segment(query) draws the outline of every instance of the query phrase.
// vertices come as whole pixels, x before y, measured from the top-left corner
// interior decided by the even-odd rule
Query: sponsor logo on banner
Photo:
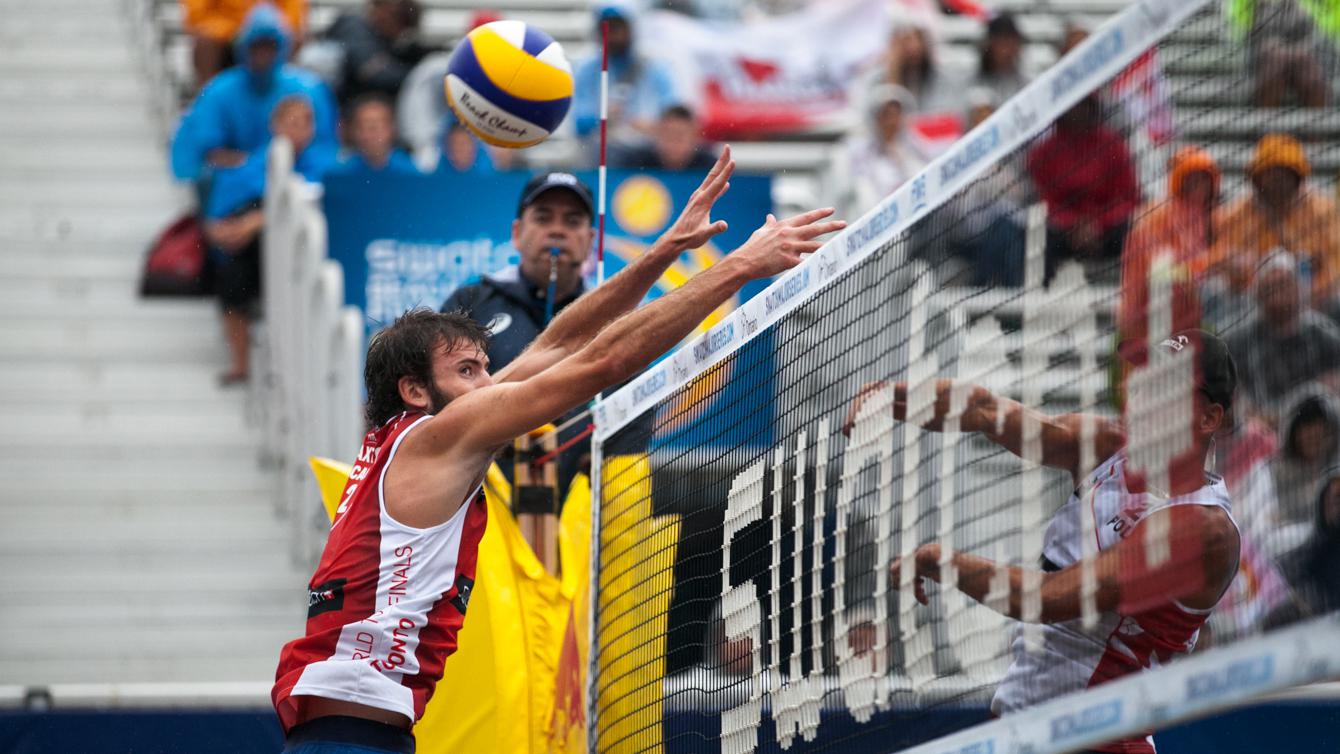
[[[926,175],[923,173],[916,176],[911,183],[911,196],[913,204],[912,211],[914,214],[926,205],[927,189]]]
[[[858,225],[851,230],[846,237],[846,255],[849,259],[889,228],[898,222],[900,214],[896,198],[890,204],[872,216],[865,222]]]
[[[1082,46],[1077,58],[1061,65],[1052,83],[1051,98],[1054,103],[1060,100],[1118,56],[1125,49],[1124,38],[1120,27],[1113,27]]]
[[[764,316],[769,316],[778,308],[782,306],[809,287],[810,279],[810,272],[808,267],[803,267],[799,272],[787,278],[777,287],[766,293],[764,297]]]
[[[940,181],[942,186],[947,185],[965,171],[978,163],[990,154],[1001,143],[999,128],[996,124],[992,124],[982,132],[972,137],[964,144],[953,152],[940,167]]]
[[[805,131],[816,127],[845,125],[850,116],[850,84],[884,51],[892,15],[888,0],[847,0],[843,2],[812,3],[805,9],[738,24],[695,19],[670,11],[650,11],[639,25],[639,45],[659,52],[667,61],[677,90],[694,107],[709,138]]]
[[[646,379],[634,387],[632,401],[639,404],[655,395],[668,384],[668,376],[666,371],[663,367],[654,369],[648,373]]]
[[[749,312],[745,309],[741,309],[739,315],[743,331],[746,336],[751,336],[759,331],[760,326],[759,319],[749,316]]]
[[[1115,699],[1086,707],[1076,712],[1065,714],[1052,718],[1050,725],[1051,741],[1056,743],[1076,736],[1093,734],[1114,726],[1122,720],[1123,703],[1121,699]]]
[[[1187,677],[1185,685],[1186,700],[1200,702],[1206,701],[1269,685],[1274,676],[1274,656],[1268,654],[1233,662],[1227,666],[1194,674]]]
[[[1021,134],[1031,133],[1036,124],[1038,119],[1036,111],[1028,106],[1025,100],[1016,98],[1016,102],[1009,107],[1009,116],[1017,132]]]
[[[1167,22],[1171,14],[1171,9],[1167,0],[1142,0],[1137,7],[1138,7],[1143,17],[1148,21],[1151,28],[1160,28]]]
[[[988,739],[972,743],[945,753],[946,754],[995,754],[996,749],[995,744],[995,739]]]
[[[671,362],[671,367],[673,372],[674,378],[676,382],[683,382],[688,380],[691,373],[689,367],[681,362],[683,361],[677,353],[676,356]]]
[[[720,350],[732,341],[735,335],[734,322],[729,322],[719,329],[711,331],[699,342],[693,348],[693,353],[695,365],[700,365],[715,353]]]

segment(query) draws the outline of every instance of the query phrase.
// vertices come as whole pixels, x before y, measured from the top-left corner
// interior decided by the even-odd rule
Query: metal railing
[[[264,288],[262,298],[264,317],[253,344],[254,379],[250,399],[252,413],[263,432],[263,457],[276,473],[278,511],[290,521],[292,552],[296,563],[315,563],[329,524],[308,464],[308,456],[316,455],[351,461],[363,436],[361,369],[364,335],[362,314],[356,307],[344,305],[344,277],[341,265],[327,258],[326,223],[320,203],[320,185],[308,183],[293,171],[293,149],[286,139],[276,138],[269,149],[264,207],[265,223],[262,252]]]

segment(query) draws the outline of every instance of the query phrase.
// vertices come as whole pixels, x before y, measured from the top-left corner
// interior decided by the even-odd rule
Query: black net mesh
[[[1263,3],[1245,25],[1215,7],[1204,9],[1013,152],[990,162],[975,180],[854,267],[831,279],[818,264],[810,269],[824,284],[812,297],[600,443],[603,482],[592,690],[595,751],[895,751],[986,720],[1019,640],[1061,648],[1081,669],[1024,663],[1017,695],[996,703],[1005,712],[1098,682],[1106,645],[1096,626],[1126,636],[1132,621],[1171,644],[1148,650],[1136,638],[1127,643],[1136,667],[1174,661],[1203,617],[1173,626],[1157,622],[1171,600],[1192,610],[1223,573],[1233,581],[1208,618],[1217,645],[1241,641],[1340,605],[1340,486],[1329,483],[1340,437],[1334,404],[1339,364],[1340,221],[1334,201],[1340,130],[1334,107],[1308,107],[1313,75],[1329,90],[1339,73],[1332,45],[1315,21],[1301,38],[1285,3]],[[1194,477],[1227,490],[1239,534],[1225,571],[1198,520],[1176,519],[1114,577],[1091,571],[1072,607],[1045,601],[1038,588],[1075,561],[1094,561],[1188,484],[1181,452],[1194,458]],[[1023,570],[1018,611],[1031,626],[1060,615],[1074,631],[1058,638],[1009,618],[1009,572],[995,567],[984,595],[930,583],[926,605],[886,566],[927,543]],[[953,431],[970,418],[961,401],[936,432],[916,426],[933,416],[934,377],[953,378],[1052,417],[1077,414],[1069,445],[1046,435],[1054,425],[1029,413],[1014,431],[1021,458],[979,432]],[[1105,520],[1089,469],[1111,469],[1112,427],[1125,433],[1124,463],[1148,469],[1144,508]],[[1191,343],[1195,367],[1160,342],[1187,328],[1222,335],[1237,366],[1237,391],[1226,415],[1202,342]],[[1169,587],[1156,562],[1168,558],[1205,578]],[[1056,524],[1073,492],[1091,515]],[[1100,610],[1101,590],[1116,585],[1120,602]],[[1197,439],[1195,422],[1207,414],[1219,427]],[[922,417],[905,423],[899,406]]]

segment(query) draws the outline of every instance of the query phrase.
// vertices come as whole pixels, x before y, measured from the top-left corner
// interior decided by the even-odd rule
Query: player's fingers
[[[782,224],[792,227],[799,227],[809,225],[833,214],[836,210],[832,207],[825,207],[808,211],[791,217],[786,219]]]
[[[826,222],[808,224],[797,228],[797,233],[803,238],[813,238],[840,230],[846,227],[846,222],[841,220],[835,220]]]

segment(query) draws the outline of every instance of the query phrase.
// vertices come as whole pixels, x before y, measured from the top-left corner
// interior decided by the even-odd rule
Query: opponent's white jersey
[[[992,701],[993,714],[1004,714],[1154,666],[1191,651],[1210,610],[1199,610],[1172,601],[1133,615],[1101,613],[1094,628],[1086,630],[1078,619],[1040,626],[1042,648],[1029,652],[1024,645],[1021,627],[1012,645],[1014,659]],[[1126,454],[1118,453],[1097,467],[1053,517],[1046,532],[1043,553],[1045,570],[1060,570],[1083,560],[1083,517],[1091,517],[1098,552],[1116,545],[1152,512],[1176,505],[1203,505],[1220,507],[1231,516],[1231,504],[1223,478],[1207,473],[1207,484],[1194,492],[1164,500],[1145,493],[1128,492],[1124,473]],[[1096,747],[1099,752],[1153,753],[1152,740],[1142,737]]]

